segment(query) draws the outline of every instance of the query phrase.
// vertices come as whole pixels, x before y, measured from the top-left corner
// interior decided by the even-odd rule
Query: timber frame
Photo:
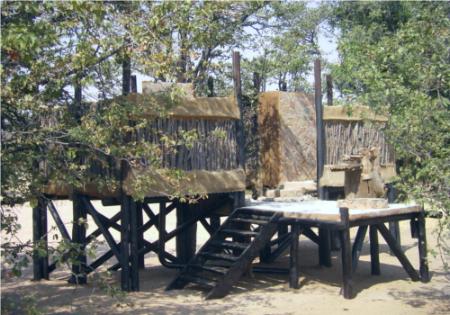
[[[68,231],[60,215],[51,198],[41,197],[37,205],[33,210],[34,225],[33,238],[35,242],[42,242],[47,249],[47,214],[50,213],[63,239],[73,244],[79,244],[81,249],[78,255],[78,263],[72,265],[72,274],[68,282],[80,284],[85,284],[87,280],[87,275],[95,270],[113,258],[118,261],[107,269],[121,271],[121,288],[125,291],[139,291],[139,269],[145,268],[144,255],[150,252],[156,253],[162,265],[169,268],[181,268],[192,258],[196,250],[196,229],[197,223],[202,224],[209,233],[213,234],[219,226],[220,216],[227,213],[217,211],[226,207],[230,209],[242,205],[242,192],[235,193],[213,194],[208,198],[192,205],[164,197],[147,198],[142,202],[136,202],[129,196],[123,196],[120,200],[112,199],[101,200],[104,206],[120,205],[120,210],[111,217],[107,217],[94,207],[92,200],[88,196],[77,194],[72,195],[73,215],[73,226],[71,235]],[[57,262],[49,262],[49,258],[35,255],[33,259],[34,273],[34,280],[49,279],[50,274],[58,267]],[[93,261],[88,264],[85,251],[87,246],[99,237],[103,236],[109,249]],[[171,231],[167,231],[166,218],[173,211],[177,211],[177,227]],[[96,224],[96,230],[87,235],[85,226],[82,222],[86,220],[88,214]],[[144,239],[144,232],[154,227],[158,232],[158,239],[152,241]],[[175,238],[177,245],[177,252],[174,256],[165,249],[165,244]],[[111,233],[111,229],[120,232],[120,241],[115,240]],[[149,219],[144,222],[144,212]]]
[[[48,252],[47,227],[47,213],[50,212],[63,239],[79,247],[77,263],[72,265],[72,275],[68,282],[83,284],[87,282],[87,275],[114,257],[117,261],[109,270],[121,270],[121,288],[125,291],[139,291],[139,269],[144,268],[144,255],[150,252],[156,253],[162,266],[173,268],[181,268],[195,255],[196,247],[197,223],[201,223],[211,235],[220,227],[220,216],[227,216],[233,209],[244,206],[245,195],[243,186],[229,187],[223,191],[207,191],[209,197],[194,204],[190,204],[166,197],[149,196],[142,202],[136,202],[125,190],[123,184],[129,169],[122,164],[119,170],[121,182],[119,194],[106,194],[94,197],[78,192],[59,194],[48,192],[38,197],[38,204],[33,210],[33,242]],[[245,163],[244,137],[240,67],[240,52],[233,52],[232,58],[233,64],[234,99],[239,108],[239,117],[232,117],[237,142],[236,169],[243,172]],[[36,253],[33,257],[34,280],[49,279],[49,275],[57,268],[57,262],[49,262],[49,256],[42,257]],[[73,206],[73,226],[70,234],[60,216],[58,210],[53,203],[53,199],[71,199]],[[136,77],[131,75],[131,63],[128,56],[123,62],[122,93],[124,97],[131,93],[137,93]],[[88,264],[85,251],[87,246],[99,237],[103,236],[108,246],[109,250]],[[92,205],[92,200],[101,200],[103,206],[120,205],[120,211],[108,218]],[[178,224],[174,230],[167,232],[166,223],[167,215],[175,210]],[[88,235],[84,223],[88,215],[92,218],[98,228]],[[158,232],[158,239],[152,241],[144,239],[144,232],[154,227]],[[176,256],[165,250],[165,244],[175,238],[176,240]],[[111,233],[111,228],[120,233],[120,241],[116,240]],[[76,95],[76,104],[81,104],[81,88]],[[149,219],[144,223],[144,212]],[[217,171],[223,171],[219,164]],[[68,257],[71,252],[62,256]]]

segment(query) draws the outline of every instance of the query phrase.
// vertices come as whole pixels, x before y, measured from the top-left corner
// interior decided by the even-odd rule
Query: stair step
[[[207,259],[221,260],[233,262],[237,261],[240,258],[238,257],[227,254],[217,253],[205,253],[201,252],[197,254]]]
[[[252,231],[248,231],[232,229],[222,229],[219,231],[223,234],[239,236],[256,236],[260,233]]]
[[[259,210],[241,209],[239,209],[235,214],[236,216],[240,216],[241,214],[248,215],[253,215],[269,218],[273,215],[273,212],[269,211]]]
[[[186,281],[192,283],[194,283],[207,288],[210,289],[216,286],[216,282],[210,279],[204,278],[203,277],[188,275],[184,274],[180,276],[180,278],[181,280]]]
[[[227,273],[228,269],[228,268],[217,266],[213,266],[195,265],[189,265],[189,267],[197,270],[210,272],[213,273],[220,275],[224,275]]]
[[[268,220],[264,219],[265,220],[260,219],[246,218],[240,217],[236,217],[238,218],[231,218],[230,221],[240,223],[245,223],[256,224],[263,225],[261,224],[266,224],[270,221],[267,219]]]
[[[271,220],[271,216],[260,215],[256,214],[251,214],[243,213],[245,214],[241,214],[235,217],[231,217],[230,220],[237,219],[237,218],[246,219],[259,220],[263,221],[268,222]]]
[[[240,242],[222,241],[218,241],[214,240],[212,241],[208,244],[214,246],[212,247],[220,248],[233,249],[244,250],[250,245],[245,243]]]

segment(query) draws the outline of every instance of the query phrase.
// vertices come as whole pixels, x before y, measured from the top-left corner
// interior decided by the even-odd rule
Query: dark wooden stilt
[[[332,266],[331,259],[331,252],[330,235],[330,231],[326,229],[319,229],[319,263],[321,266],[330,267]]]
[[[340,211],[341,216],[341,220],[345,227],[345,228],[339,231],[341,244],[342,266],[342,272],[343,282],[341,290],[341,294],[347,299],[353,298],[353,292],[352,269],[352,260],[351,245],[349,225],[349,219],[348,208],[341,208]]]
[[[130,281],[130,291],[139,291],[139,244],[138,221],[138,211],[141,209],[138,209],[138,204],[130,197],[126,197],[128,198],[130,218]]]
[[[290,288],[299,289],[299,270],[298,253],[300,230],[298,224],[291,224],[291,235],[290,258],[290,265],[289,280],[289,284]]]
[[[391,221],[393,222],[389,222],[389,230],[398,244],[400,247],[401,245],[401,239],[400,232],[399,221]],[[389,203],[395,203],[397,198],[397,191],[393,185],[388,183],[387,188],[387,198]],[[390,254],[393,254],[392,250]]]
[[[130,272],[130,266],[129,262],[130,258],[130,197],[123,195],[121,198],[121,245],[120,249],[121,279],[121,286],[122,290],[127,291],[131,291],[130,279],[131,281]]]
[[[34,246],[39,246],[40,249],[47,253],[48,251],[47,226],[47,201],[43,198],[38,198],[38,202],[37,206],[33,210],[33,238]],[[48,256],[43,257],[39,255],[36,250],[33,254],[33,279],[37,281],[43,279],[49,279]]]
[[[380,268],[379,253],[378,232],[375,226],[370,225],[369,230],[370,247],[371,263],[371,274],[374,275],[380,275]]]
[[[425,216],[423,210],[422,210],[418,217],[418,222],[417,226],[418,230],[418,246],[419,250],[420,268],[420,278],[422,282],[429,282],[430,279],[429,272],[427,256],[426,232],[425,223]]]
[[[364,225],[366,226],[360,226],[358,229],[355,239],[352,251],[352,269],[353,273],[356,270],[363,245],[365,236],[368,228],[368,226]]]
[[[196,241],[197,223],[192,223],[191,226],[185,229],[176,236],[176,250],[178,259],[180,263],[185,264],[195,255],[196,249]],[[181,225],[190,220],[196,216],[195,206],[184,203],[179,203],[177,206],[177,227]]]
[[[144,247],[144,232],[146,232],[142,229],[143,223],[143,214],[142,203],[138,202],[136,203],[137,211],[136,215],[137,214],[138,244],[138,248],[140,249]],[[144,254],[140,254],[139,257],[139,268],[144,270],[145,266],[145,259]]]
[[[383,223],[381,223],[376,225],[378,229],[393,253],[394,253],[399,260],[405,270],[413,281],[417,281],[421,279],[420,278],[417,272],[407,258],[403,251],[394,238],[390,232]]]
[[[86,261],[85,247],[87,242],[86,239],[86,228],[85,224],[87,217],[86,210],[78,194],[73,194],[73,215],[72,238],[72,242],[76,244],[80,244],[80,252],[76,263],[72,265],[72,274],[69,280],[70,283],[85,284],[87,279],[86,276]]]

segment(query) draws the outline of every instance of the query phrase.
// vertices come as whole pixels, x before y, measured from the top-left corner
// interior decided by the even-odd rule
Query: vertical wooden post
[[[389,227],[389,230],[392,234],[399,246],[401,246],[401,239],[400,232],[399,221],[392,221],[388,223]],[[387,185],[388,189],[387,193],[388,203],[395,203],[397,198],[397,192],[394,186],[391,183]],[[391,250],[391,254],[393,254],[392,252]]]
[[[132,197],[127,197],[129,202],[130,224],[130,286],[130,291],[139,291],[139,257],[138,253],[139,249],[139,244],[138,221],[138,206]]]
[[[35,246],[40,245],[43,250],[47,253],[48,251],[47,226],[47,206],[46,202],[44,198],[38,198],[38,202],[37,206],[33,208],[33,242]],[[43,279],[49,279],[48,262],[48,256],[42,257],[35,252],[33,255],[33,279],[37,281]]]
[[[319,197],[322,201],[324,198],[324,191],[322,187],[320,187],[320,178],[322,177],[325,160],[325,155],[326,149],[324,128],[323,121],[322,91],[321,80],[321,66],[320,59],[316,59],[314,66],[315,90],[315,99],[316,121],[316,148],[317,162],[316,177]]]
[[[380,270],[379,251],[378,232],[376,226],[370,225],[369,230],[370,247],[371,265],[371,274],[374,275],[380,275]]]
[[[75,193],[72,198],[73,200],[73,214],[72,237],[72,242],[80,245],[81,252],[77,258],[78,262],[72,265],[72,275],[68,282],[72,283],[81,284],[85,284],[87,280],[86,273],[86,265],[87,261],[85,251],[86,241],[86,229],[85,224],[87,217],[87,212],[81,199],[79,195]]]
[[[332,106],[333,104],[333,86],[332,77],[329,73],[327,76],[326,74],[326,80],[327,98],[327,104],[328,106]]]
[[[208,92],[207,96],[209,97],[213,97],[215,96],[214,87],[214,78],[210,76],[209,78],[208,76],[207,85]]]
[[[136,75],[131,75],[130,80],[130,85],[131,93],[137,93],[137,79]]]
[[[289,286],[292,288],[298,289],[299,287],[299,268],[298,263],[299,265],[298,258],[299,232],[299,228],[298,224],[294,223],[291,226],[291,238],[290,255],[290,259],[289,282]]]
[[[131,69],[131,61],[129,56],[125,54],[122,64],[122,95],[128,95],[130,92]]]
[[[130,291],[130,254],[130,198],[122,193],[121,200],[121,244],[120,251],[121,277],[121,286],[122,290],[126,291]]]
[[[325,189],[320,184],[320,178],[322,177],[325,160],[325,137],[323,121],[322,91],[321,78],[321,64],[320,59],[316,59],[314,65],[315,95],[316,125],[316,157],[317,161],[316,168],[316,180],[319,199],[323,200],[325,197]],[[331,247],[330,232],[325,229],[319,229],[319,236],[320,240],[319,249],[319,264],[327,267],[331,266]]]
[[[137,228],[141,229],[144,223],[143,220],[143,210],[141,201],[136,203],[137,209]],[[138,246],[139,250],[143,248],[144,246],[144,232],[143,230],[139,230],[138,233]],[[145,253],[144,255],[143,253],[139,255],[139,268],[144,270],[145,266]]]
[[[349,226],[349,215],[348,208],[340,208],[341,222],[343,223],[344,227],[339,231],[340,235],[341,243],[342,267],[342,287],[341,292],[345,299],[349,299],[353,298],[353,293],[352,270],[352,254]]]
[[[232,56],[233,68],[233,76],[234,90],[235,98],[240,110],[240,120],[236,122],[236,127],[238,147],[238,163],[239,167],[245,169],[245,138],[243,120],[243,115],[242,90],[241,84],[240,61],[240,52],[234,51]]]
[[[181,264],[185,264],[195,255],[196,249],[196,245],[197,223],[193,223],[190,227],[187,228],[179,234],[176,238],[176,247],[177,257]],[[177,218],[177,227],[192,219],[196,214],[196,209],[195,205],[189,205],[186,203],[181,203],[179,202],[177,206],[176,212]]]
[[[420,268],[420,278],[422,282],[427,282],[430,280],[429,273],[427,255],[426,233],[425,224],[425,215],[423,210],[423,208],[418,217],[418,246],[419,250]]]

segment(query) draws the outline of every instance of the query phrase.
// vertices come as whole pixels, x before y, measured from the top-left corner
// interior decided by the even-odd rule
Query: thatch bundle
[[[261,168],[260,173],[262,185],[269,187],[276,187],[281,183],[287,181],[294,181],[314,179],[316,170],[316,151],[315,114],[313,98],[303,93],[276,92],[261,93],[259,99],[258,122],[258,127],[260,138],[260,152]]]

